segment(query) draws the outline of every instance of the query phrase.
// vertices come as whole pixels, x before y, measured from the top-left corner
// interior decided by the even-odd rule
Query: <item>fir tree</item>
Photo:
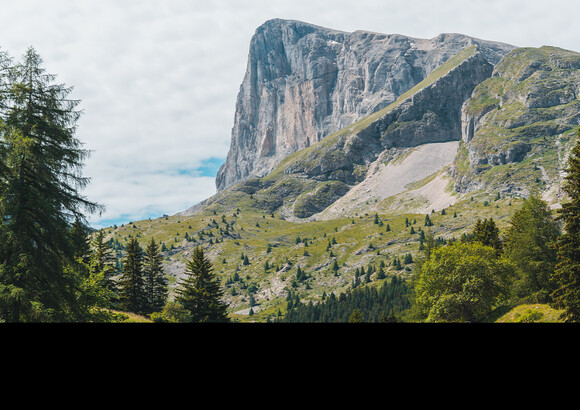
[[[144,311],[146,304],[144,293],[143,264],[143,251],[136,238],[132,238],[129,242],[126,248],[126,255],[123,261],[123,268],[118,282],[119,290],[119,305],[120,309],[130,312],[141,313]]]
[[[87,226],[77,219],[73,223],[70,230],[70,236],[73,244],[74,250],[74,258],[81,261],[86,264],[90,263],[89,262],[91,251],[89,241],[89,232],[90,230],[88,226]]]
[[[546,202],[534,195],[524,201],[520,209],[515,212],[510,221],[510,225],[505,236],[504,254],[509,258],[516,267],[516,271],[518,275],[514,288],[514,294],[523,303],[545,303],[549,301],[549,295],[553,289],[550,279],[557,262],[557,253],[554,245],[560,233],[559,229]]]
[[[75,136],[76,124],[82,112],[75,110],[79,102],[68,98],[71,89],[54,82],[55,76],[46,73],[42,66],[42,60],[33,48],[28,48],[21,63],[14,64],[4,55],[0,55],[0,219],[0,319],[11,322],[42,320],[74,321],[85,313],[78,310],[84,308],[77,303],[81,280],[78,273],[69,268],[74,265],[76,249],[70,234],[70,227],[75,220],[85,222],[84,212],[93,213],[101,209],[99,205],[88,200],[78,192],[90,182],[80,174],[89,152],[81,148],[81,143]]]
[[[193,258],[186,263],[186,279],[182,281],[176,291],[176,299],[189,313],[193,322],[225,322],[229,321],[226,311],[227,307],[222,300],[223,294],[219,281],[213,272],[212,263],[205,257],[202,247],[195,247]]]
[[[110,244],[104,240],[104,231],[100,230],[95,235],[90,243],[91,257],[90,264],[92,273],[102,272],[105,285],[111,292],[116,293],[116,284],[113,277],[117,272],[116,269],[116,259],[112,252]]]
[[[386,276],[383,267],[381,266],[378,271],[377,274],[377,280],[382,279],[384,279]]]
[[[144,293],[146,304],[144,312],[150,314],[154,312],[160,312],[167,302],[168,290],[168,280],[164,272],[162,265],[163,258],[160,252],[159,247],[152,237],[150,242],[147,246],[145,250],[143,261]]]
[[[502,251],[503,246],[499,234],[499,230],[496,225],[492,218],[482,220],[478,219],[473,231],[473,240],[479,242],[485,246],[489,246],[495,249],[499,255]]]
[[[361,313],[359,309],[355,309],[349,317],[349,323],[363,323],[364,321],[364,320]]]
[[[336,260],[334,260],[333,263],[332,267],[332,271],[336,274],[337,271],[338,273],[339,268],[338,264]]]
[[[564,310],[563,316],[567,322],[580,322],[580,199],[580,128],[577,142],[569,157],[565,180],[563,188],[569,197],[569,201],[563,204],[559,210],[557,219],[564,222],[563,234],[559,238],[557,245],[558,264],[553,275],[553,281],[556,287],[552,294],[553,306]]]

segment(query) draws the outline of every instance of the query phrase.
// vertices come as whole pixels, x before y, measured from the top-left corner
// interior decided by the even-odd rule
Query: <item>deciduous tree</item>
[[[484,320],[501,297],[507,295],[513,271],[513,267],[503,259],[498,258],[496,250],[478,243],[466,243],[456,242],[450,245],[439,247],[433,251],[430,258],[423,265],[418,279],[415,285],[416,301],[423,311],[428,322],[476,322]]]

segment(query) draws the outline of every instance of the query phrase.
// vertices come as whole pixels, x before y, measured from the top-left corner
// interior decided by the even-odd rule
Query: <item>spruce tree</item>
[[[483,245],[493,247],[499,255],[502,251],[503,246],[500,238],[499,231],[495,223],[492,218],[482,220],[480,219],[477,220],[473,232],[473,240],[479,242]]]
[[[136,238],[132,238],[129,242],[126,248],[126,254],[123,260],[123,268],[118,282],[119,292],[119,308],[125,311],[137,313],[143,313],[145,306],[143,268],[143,251]]]
[[[77,122],[81,114],[76,108],[79,102],[68,98],[72,89],[53,82],[56,76],[46,73],[42,66],[42,60],[33,48],[28,48],[21,62],[14,64],[5,56],[0,56],[0,207],[0,318],[10,322],[38,320],[47,321],[73,321],[84,315],[78,302],[80,280],[78,272],[72,269],[78,249],[71,235],[71,226],[75,220],[83,223],[86,219],[84,212],[93,213],[103,208],[78,193],[90,181],[81,174],[83,162],[89,155],[75,135]]]
[[[103,272],[104,280],[106,281],[106,285],[111,291],[116,292],[116,287],[113,277],[116,273],[116,259],[112,252],[112,249],[110,245],[105,239],[105,235],[104,231],[100,230],[94,236],[90,243],[91,255],[91,268],[93,272]]]
[[[74,250],[74,258],[78,261],[88,264],[90,260],[91,249],[89,243],[89,227],[87,226],[77,219],[72,223],[70,230],[70,235]]]
[[[518,275],[514,288],[514,295],[523,303],[545,303],[549,301],[549,296],[553,288],[550,278],[557,262],[557,253],[554,245],[560,233],[558,226],[552,215],[547,203],[534,194],[524,201],[520,209],[515,212],[510,221],[510,225],[506,232],[504,248],[504,254],[511,260],[515,267]]]
[[[168,281],[163,269],[162,264],[163,257],[160,252],[158,245],[152,237],[151,240],[145,250],[143,261],[144,293],[146,304],[144,311],[149,314],[161,311],[167,302],[168,290]]]
[[[563,188],[568,195],[569,201],[562,204],[562,208],[558,210],[558,220],[564,222],[563,234],[559,238],[557,245],[558,264],[553,275],[553,281],[556,287],[551,295],[553,300],[552,305],[557,308],[565,310],[563,316],[566,321],[573,322],[580,322],[580,198],[580,128],[577,142],[569,157],[565,180]]]
[[[198,246],[195,248],[193,258],[186,263],[186,278],[181,282],[176,290],[176,301],[182,305],[189,313],[191,317],[191,321],[196,323],[207,322],[228,322],[227,311],[227,307],[222,300],[223,295],[223,291],[218,280],[213,272],[212,264],[206,257],[202,248]]]

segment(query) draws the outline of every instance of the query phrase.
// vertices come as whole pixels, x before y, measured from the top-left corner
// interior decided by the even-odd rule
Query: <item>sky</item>
[[[250,41],[257,27],[271,18],[293,19],[343,31],[365,30],[388,34],[396,33],[419,38],[432,38],[441,33],[459,33],[523,47],[555,46],[580,52],[579,16],[580,2],[576,0],[351,0],[282,0],[0,0],[0,48],[17,61],[31,45],[42,58],[46,72],[57,75],[57,82],[74,88],[69,97],[81,101],[79,107],[84,113],[78,123],[77,136],[92,153],[82,172],[92,182],[81,192],[89,199],[106,206],[105,213],[86,216],[95,228],[178,213],[215,194],[215,175],[228,153],[234,119],[236,97],[245,72]]]

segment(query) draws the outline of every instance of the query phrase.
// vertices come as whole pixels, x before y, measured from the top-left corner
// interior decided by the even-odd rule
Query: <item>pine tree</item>
[[[518,275],[514,288],[514,293],[522,303],[545,303],[549,301],[549,295],[553,289],[550,279],[557,262],[557,253],[554,245],[560,233],[559,229],[546,202],[533,195],[524,201],[520,209],[515,212],[510,221],[510,225],[506,232],[505,238],[504,253],[516,267]]]
[[[479,242],[483,245],[493,247],[499,255],[502,251],[503,246],[499,234],[499,230],[496,225],[492,218],[482,220],[478,219],[473,231],[473,240]]]
[[[349,318],[348,322],[351,323],[362,323],[365,321],[364,320],[361,313],[359,309],[354,309]]]
[[[54,82],[55,76],[46,73],[42,66],[42,60],[33,48],[29,48],[20,63],[14,64],[5,55],[0,58],[0,186],[0,318],[11,322],[37,320],[73,321],[86,312],[79,312],[78,298],[80,279],[74,269],[70,269],[77,252],[70,228],[74,221],[86,221],[84,212],[93,213],[100,210],[101,206],[88,200],[78,192],[90,182],[80,173],[89,152],[81,148],[81,143],[75,136],[76,124],[82,112],[76,110],[79,101],[68,99],[71,89]]]
[[[139,313],[143,313],[145,306],[144,288],[143,269],[143,251],[136,238],[132,238],[129,242],[126,248],[126,254],[123,263],[123,268],[118,282],[119,292],[119,308],[125,311]]]
[[[70,236],[73,244],[74,250],[74,258],[87,264],[89,263],[91,250],[89,243],[89,227],[87,226],[77,219],[73,223],[70,229]]]
[[[567,322],[580,322],[580,199],[580,128],[577,142],[569,157],[565,180],[563,188],[569,197],[569,201],[563,204],[559,210],[557,219],[564,222],[563,234],[559,238],[557,245],[558,264],[552,278],[556,288],[552,294],[553,306],[564,310],[563,316]]]
[[[113,277],[116,273],[116,258],[112,253],[112,249],[109,243],[104,240],[105,236],[104,231],[100,230],[95,235],[90,243],[91,253],[91,269],[95,272],[103,272],[104,278],[106,280],[107,286],[111,291],[117,291]]]
[[[225,322],[229,321],[227,314],[227,307],[222,300],[223,294],[219,281],[213,272],[212,263],[205,257],[202,247],[196,247],[192,259],[186,263],[186,278],[180,284],[176,291],[176,301],[182,305],[190,313],[192,321],[197,323],[204,322]]]
[[[143,259],[144,296],[146,301],[146,306],[143,312],[150,314],[154,312],[161,312],[166,303],[168,295],[168,280],[164,272],[162,265],[163,256],[161,255],[159,247],[152,237],[150,242],[146,247]]]

